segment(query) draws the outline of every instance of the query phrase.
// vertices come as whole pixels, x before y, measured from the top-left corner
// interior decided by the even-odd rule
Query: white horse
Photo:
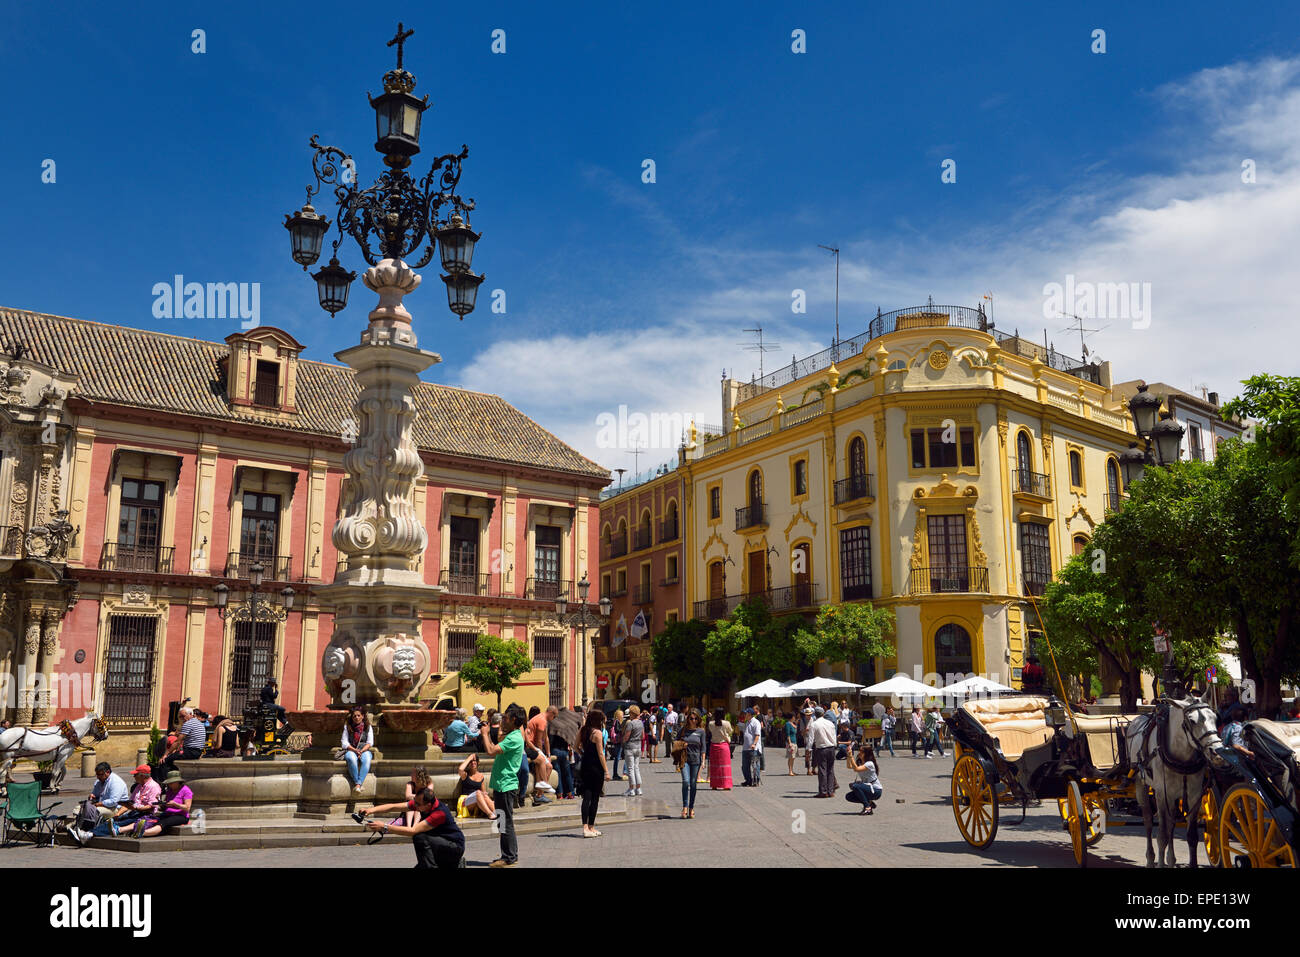
[[[0,731],[0,784],[7,784],[11,781],[10,768],[15,760],[22,758],[53,762],[52,786],[58,790],[66,771],[66,762],[87,735],[98,741],[104,741],[108,735],[107,728],[97,713],[89,712],[84,717],[40,730],[22,727],[14,727]]]
[[[1137,717],[1127,726],[1126,739],[1130,763],[1138,769],[1137,798],[1142,811],[1147,840],[1147,867],[1156,867],[1156,857],[1152,845],[1153,820],[1152,791],[1156,802],[1160,867],[1176,867],[1173,838],[1180,797],[1186,811],[1190,866],[1197,867],[1197,847],[1201,822],[1201,802],[1208,762],[1221,767],[1227,762],[1218,752],[1222,746],[1213,709],[1197,697],[1185,699],[1161,699],[1158,711]]]

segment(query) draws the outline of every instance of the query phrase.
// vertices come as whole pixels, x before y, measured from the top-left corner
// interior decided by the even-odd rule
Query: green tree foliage
[[[698,619],[670,623],[652,640],[651,657],[655,672],[660,682],[671,686],[676,693],[686,696],[720,695],[725,693],[732,676],[721,663],[710,657],[705,640],[711,629],[709,622]]]
[[[1293,514],[1300,509],[1300,377],[1260,375],[1244,381],[1245,390],[1241,396],[1225,404],[1222,410],[1223,415],[1260,420],[1253,432],[1254,441],[1276,464],[1270,480],[1282,494]],[[1300,538],[1293,542],[1291,561],[1300,568]]]
[[[868,603],[826,604],[819,611],[816,621],[816,650],[813,659],[825,659],[831,662],[847,662],[850,675],[858,663],[874,657],[887,657],[896,654],[895,642],[888,636],[894,632],[895,620],[892,610],[875,607]]]
[[[497,709],[501,710],[501,696],[504,689],[514,688],[517,679],[532,669],[533,664],[528,652],[526,643],[489,635],[481,635],[477,638],[475,655],[460,668],[459,675],[463,682],[480,691],[496,695]]]
[[[795,676],[815,658],[818,644],[817,640],[798,616],[773,617],[764,602],[752,599],[738,606],[730,617],[717,622],[705,638],[706,656],[722,671],[732,676],[743,686],[765,678],[787,679]]]

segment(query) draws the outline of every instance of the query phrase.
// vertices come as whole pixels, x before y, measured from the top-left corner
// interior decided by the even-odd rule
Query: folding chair
[[[42,834],[48,835],[50,847],[54,845],[54,834],[60,819],[48,813],[63,802],[57,802],[40,808],[41,786],[38,781],[26,783],[9,783],[7,801],[3,809],[3,816],[0,820],[0,846],[12,846],[18,844],[21,835],[35,836],[36,840],[32,843],[39,843]]]

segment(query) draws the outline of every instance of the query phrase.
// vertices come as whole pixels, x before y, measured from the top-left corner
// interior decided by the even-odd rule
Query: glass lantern
[[[449,306],[450,310],[462,318],[474,310],[478,286],[483,282],[485,277],[466,271],[441,276],[447,286]]]
[[[308,202],[300,211],[295,212],[292,216],[286,215],[284,224],[291,234],[292,259],[303,267],[304,271],[318,260],[324,236],[328,230],[330,224],[328,219],[317,214]]]
[[[475,244],[481,238],[481,234],[476,234],[462,219],[459,213],[453,213],[447,225],[437,231],[437,236],[443,268],[447,273],[453,275],[470,271]]]
[[[356,273],[343,269],[335,256],[328,265],[313,275],[318,285],[318,296],[321,307],[333,316],[347,306],[350,284],[356,277]]]

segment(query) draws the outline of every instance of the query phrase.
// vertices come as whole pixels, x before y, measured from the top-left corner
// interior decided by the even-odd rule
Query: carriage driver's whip
[[[1075,724],[1075,715],[1069,703],[1067,690],[1061,677],[1047,631],[1037,604],[1032,593],[1029,597],[1033,606],[1044,637],[1058,682],[1058,686],[1062,692],[1062,701],[1071,719],[1071,723]]]

